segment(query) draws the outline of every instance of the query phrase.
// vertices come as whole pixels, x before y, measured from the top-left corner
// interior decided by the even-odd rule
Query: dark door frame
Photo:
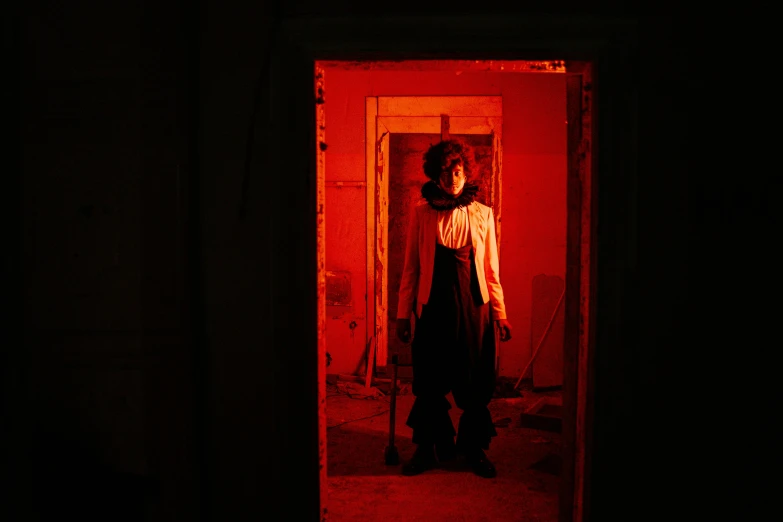
[[[607,95],[628,92],[633,87],[618,65],[634,56],[635,26],[630,20],[565,19],[554,17],[438,17],[421,18],[288,20],[284,22],[275,45],[271,67],[270,104],[271,147],[279,153],[269,163],[287,175],[277,176],[275,193],[304,214],[296,218],[308,240],[294,248],[276,235],[276,242],[285,247],[274,254],[292,284],[279,291],[281,299],[296,300],[297,319],[318,324],[317,331],[307,332],[304,341],[318,351],[318,358],[296,352],[280,355],[284,368],[300,378],[302,394],[279,401],[280,419],[289,419],[292,410],[313,420],[299,424],[297,463],[280,479],[296,481],[306,503],[320,498],[319,518],[327,518],[326,500],[325,371],[322,337],[324,322],[323,240],[318,234],[324,219],[323,183],[318,184],[318,165],[328,144],[323,127],[313,126],[328,95],[313,84],[317,60],[491,59],[496,60],[565,60],[567,71],[572,63],[570,84],[578,83],[579,100],[569,97],[569,118],[583,114],[585,101],[595,107],[594,115],[569,129],[569,138],[586,131],[592,139],[569,145],[569,215],[574,206],[587,204],[593,217],[589,244],[569,241],[566,287],[587,289],[578,299],[566,303],[567,318],[581,312],[585,300],[590,301],[592,313],[581,317],[584,329],[566,331],[566,338],[580,345],[578,357],[566,358],[564,396],[564,410],[568,400],[581,402],[582,412],[563,422],[564,448],[581,446],[581,453],[564,460],[559,520],[576,521],[589,520],[593,443],[591,435],[594,417],[591,393],[597,382],[589,356],[599,357],[601,346],[594,346],[597,333],[612,338],[621,326],[612,322],[622,308],[621,299],[601,301],[595,282],[611,275],[615,282],[630,281],[629,270],[617,272],[617,263],[602,261],[631,255],[633,238],[608,238],[595,216],[632,220],[634,169],[619,174],[611,161],[599,161],[599,139],[602,144],[601,159],[623,153],[625,160],[634,161],[634,150],[619,151],[635,133],[633,97]],[[579,168],[593,172],[594,182],[585,187],[579,178]],[[461,39],[442,39],[437,27],[447,27]],[[291,233],[290,228],[271,226],[274,235]],[[569,235],[579,228],[580,224],[569,219]],[[581,371],[586,378],[577,383],[572,375]],[[590,271],[580,270],[587,254]],[[623,128],[613,124],[618,121],[628,124]],[[313,429],[301,430],[303,424]]]

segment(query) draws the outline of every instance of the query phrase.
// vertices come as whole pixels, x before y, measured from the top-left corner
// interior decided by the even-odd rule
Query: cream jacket
[[[399,292],[397,318],[410,319],[415,302],[417,318],[421,316],[422,308],[427,302],[431,288],[437,239],[437,212],[424,200],[415,207],[411,217],[407,238],[405,259]],[[499,264],[493,212],[491,208],[474,201],[468,207],[468,220],[478,279],[483,303],[491,302],[492,319],[506,319],[503,291],[499,279]]]

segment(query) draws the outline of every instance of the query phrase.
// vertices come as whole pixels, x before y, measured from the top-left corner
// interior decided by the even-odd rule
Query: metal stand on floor
[[[399,464],[399,455],[394,443],[395,435],[396,400],[397,386],[397,375],[398,357],[396,354],[392,356],[392,369],[391,390],[390,413],[389,440],[389,444],[385,451],[385,461],[386,465],[395,465]]]

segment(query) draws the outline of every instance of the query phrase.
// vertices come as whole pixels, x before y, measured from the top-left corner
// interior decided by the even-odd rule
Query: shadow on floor
[[[385,451],[389,444],[388,433],[351,428],[342,429],[338,428],[330,431],[327,447],[328,466],[327,471],[328,476],[379,476],[400,475],[402,465],[412,454],[415,448],[409,437],[395,437],[395,444],[399,457],[399,465],[386,465],[385,460]],[[445,471],[451,473],[458,472],[471,472],[469,467],[461,457],[447,463],[441,464],[431,472]]]
[[[396,475],[400,473],[401,464],[396,466],[386,466],[385,461],[385,451],[389,443],[389,433],[347,426],[329,429],[327,436],[327,472],[329,476],[348,475]],[[395,444],[402,463],[406,460],[413,451],[413,444],[408,436],[395,436]]]
[[[560,455],[555,453],[548,453],[545,457],[529,467],[532,469],[555,476],[560,476],[562,468],[562,459]]]
[[[383,398],[376,400],[357,400],[342,396],[329,397],[327,403],[327,471],[329,488],[327,504],[331,520],[338,522],[369,520],[376,522],[418,522],[464,521],[477,522],[519,521],[558,522],[559,463],[561,440],[560,434],[522,427],[519,414],[539,398],[531,393],[524,397],[493,400],[490,405],[491,416],[498,424],[498,437],[492,442],[488,455],[498,468],[498,478],[486,479],[475,476],[461,459],[418,476],[408,477],[401,475],[401,465],[413,454],[412,431],[404,424],[415,398],[408,395],[398,396],[395,423],[395,444],[400,458],[400,464],[386,467],[384,452],[389,443],[389,404]],[[453,424],[457,425],[461,411],[455,407],[450,410]]]

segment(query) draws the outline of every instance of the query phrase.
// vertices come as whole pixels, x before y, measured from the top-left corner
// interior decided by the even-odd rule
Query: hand
[[[410,340],[411,336],[411,323],[410,319],[402,319],[398,318],[396,324],[397,336],[402,342],[407,344]]]
[[[512,329],[510,323],[505,319],[499,319],[494,321],[499,330],[500,334],[500,340],[504,342],[511,339],[511,331]]]

